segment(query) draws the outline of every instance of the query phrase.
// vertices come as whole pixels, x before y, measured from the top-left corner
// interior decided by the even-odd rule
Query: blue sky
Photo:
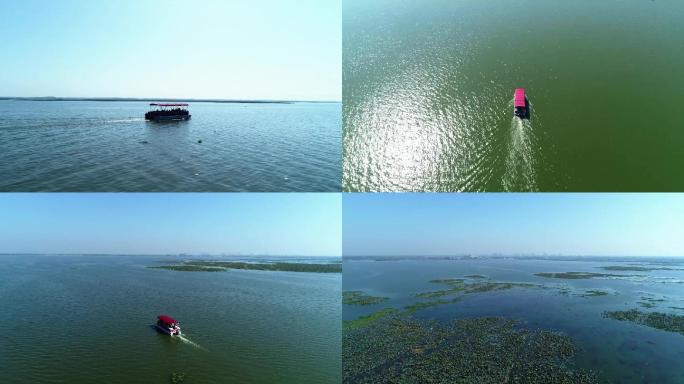
[[[270,255],[341,256],[341,196],[337,194],[261,194],[257,193],[191,194],[157,194],[153,193],[135,194],[67,194],[57,193],[35,194],[15,194],[5,193],[0,195],[0,253],[79,253],[132,254],[220,254],[243,255],[247,254]]]
[[[115,1],[49,0],[0,1],[0,45],[3,49],[0,64],[0,96],[125,97],[321,100],[341,100],[341,0],[204,0],[200,2],[169,0],[119,0]]]
[[[684,256],[684,194],[514,194],[345,194],[343,200],[343,256],[362,255],[456,255],[467,254],[480,255],[503,254],[625,256]]]

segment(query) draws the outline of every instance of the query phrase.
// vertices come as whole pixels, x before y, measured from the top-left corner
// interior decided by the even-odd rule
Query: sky
[[[345,194],[343,200],[343,256],[381,256],[487,255],[645,256],[684,256],[684,194],[518,194],[505,193],[501,194]]]
[[[71,194],[55,193],[17,194],[3,193],[0,197],[0,253],[81,254],[185,254],[296,256],[341,256],[341,196],[337,194],[271,194],[249,193],[195,194],[191,193],[175,194],[154,193],[134,194],[83,193]]]
[[[51,96],[68,97],[200,98],[341,101],[341,0],[205,0],[198,2],[171,0],[119,0],[115,1],[49,0],[0,1],[0,45],[3,49],[0,64],[0,96],[29,97]]]

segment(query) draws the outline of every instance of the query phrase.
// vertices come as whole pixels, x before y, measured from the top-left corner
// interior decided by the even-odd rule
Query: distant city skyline
[[[93,193],[63,194],[59,193],[20,194],[0,193],[0,254],[179,255],[286,256],[341,256],[341,197],[337,194],[298,194],[226,193],[217,194],[199,193],[168,194],[162,193],[127,194]]]
[[[103,2],[28,0],[3,4],[0,14],[0,35],[13,36],[2,43],[4,60],[0,61],[0,97],[150,98],[251,100],[341,101],[341,1],[300,1],[260,0],[249,2],[209,0],[196,4],[173,0],[158,0]]]
[[[684,238],[681,234],[684,223],[684,196],[675,194],[504,194],[345,194],[343,198],[343,256],[455,256],[459,255],[490,256],[645,256],[676,257],[684,256]]]

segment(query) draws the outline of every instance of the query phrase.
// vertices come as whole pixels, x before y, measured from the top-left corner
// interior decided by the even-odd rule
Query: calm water
[[[171,371],[187,373],[186,383],[331,383],[340,381],[341,324],[341,275],[233,270],[225,273],[191,273],[149,269],[145,266],[158,264],[161,258],[110,256],[0,256],[0,366],[0,383],[169,383]],[[174,339],[156,332],[151,326],[160,313],[170,314],[181,322],[186,340]]]
[[[341,175],[341,107],[339,103],[249,104],[192,103],[190,107],[192,119],[186,122],[157,123],[145,122],[143,116],[148,109],[147,102],[74,102],[0,101],[0,191],[265,191],[339,191]]]
[[[682,101],[684,97],[684,2],[671,0],[573,1],[521,0],[513,4],[506,0],[345,0],[344,5],[344,51],[343,140],[344,146],[343,189],[352,191],[684,191]],[[512,118],[512,100],[515,87],[525,87],[532,104],[532,119],[524,124]]]
[[[517,288],[512,290],[464,295],[460,302],[423,309],[415,314],[420,318],[435,319],[446,322],[456,318],[486,316],[501,316],[521,320],[524,327],[564,332],[573,338],[578,348],[575,359],[578,366],[601,371],[601,380],[607,383],[684,383],[684,335],[652,329],[644,326],[603,318],[601,312],[637,308],[646,311],[656,311],[683,315],[684,311],[670,307],[684,307],[684,271],[612,272],[618,274],[632,274],[630,278],[574,280],[549,279],[533,276],[539,272],[564,272],[568,271],[607,272],[596,267],[611,265],[627,265],[634,262],[601,261],[497,260],[467,260],[445,261],[423,260],[387,261],[360,261],[356,259],[344,259],[344,290],[362,290],[373,295],[389,297],[389,301],[377,305],[364,307],[344,305],[343,318],[351,319],[388,307],[402,308],[419,300],[414,297],[416,293],[444,289],[442,285],[428,283],[431,279],[460,277],[471,274],[481,274],[498,281],[549,284],[570,289],[570,294],[563,295],[554,289],[529,289]],[[644,296],[664,300],[651,309],[641,308],[637,303]],[[608,296],[592,297],[578,296],[589,289],[600,289],[610,292]],[[679,268],[684,267],[681,263],[667,265]]]

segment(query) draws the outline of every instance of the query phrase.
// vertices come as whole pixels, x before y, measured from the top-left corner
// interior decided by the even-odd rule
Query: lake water
[[[251,191],[274,192],[278,191],[309,192],[339,191],[341,179],[341,107],[339,103],[252,104],[195,103],[190,104],[191,120],[184,122],[153,123],[144,121],[144,114],[149,108],[147,102],[43,101],[0,101],[0,191]]]
[[[426,260],[415,259],[388,261],[375,261],[368,259],[344,258],[344,291],[360,290],[374,296],[389,297],[389,301],[369,306],[343,305],[343,319],[352,320],[387,307],[400,309],[415,302],[431,300],[415,298],[416,293],[445,289],[443,285],[429,282],[434,279],[457,278],[474,274],[482,275],[494,281],[541,284],[552,288],[519,288],[462,295],[460,301],[419,310],[414,316],[425,320],[432,319],[446,323],[454,319],[490,316],[499,316],[519,320],[523,328],[548,330],[564,333],[572,338],[577,348],[574,363],[580,368],[598,371],[601,383],[684,383],[684,335],[602,317],[603,311],[622,311],[636,308],[646,312],[657,312],[684,315],[684,263],[669,260],[658,264],[650,264],[657,259],[563,259],[555,260],[533,259]],[[572,271],[628,275],[623,277],[570,280],[545,278],[533,275],[542,272],[568,272]],[[674,269],[645,272],[605,271],[600,266],[636,266]],[[584,297],[588,290],[602,290],[609,293],[604,296]],[[654,308],[645,308],[638,302],[650,302]]]
[[[341,317],[341,274],[326,274],[233,270],[226,272],[179,272],[145,268],[173,258],[130,256],[0,256],[0,368],[0,383],[168,383],[173,372],[186,374],[186,383],[332,383],[340,381]],[[181,323],[185,339],[172,338],[157,332],[152,327],[158,314],[169,314]]]
[[[684,2],[665,0],[592,1],[502,0],[348,0],[343,2],[344,73],[343,116],[344,169],[343,190],[353,191],[684,191],[684,171],[681,145],[684,141],[681,108],[684,85],[684,23]],[[517,87],[525,87],[533,108],[530,122],[513,119],[512,94]]]

